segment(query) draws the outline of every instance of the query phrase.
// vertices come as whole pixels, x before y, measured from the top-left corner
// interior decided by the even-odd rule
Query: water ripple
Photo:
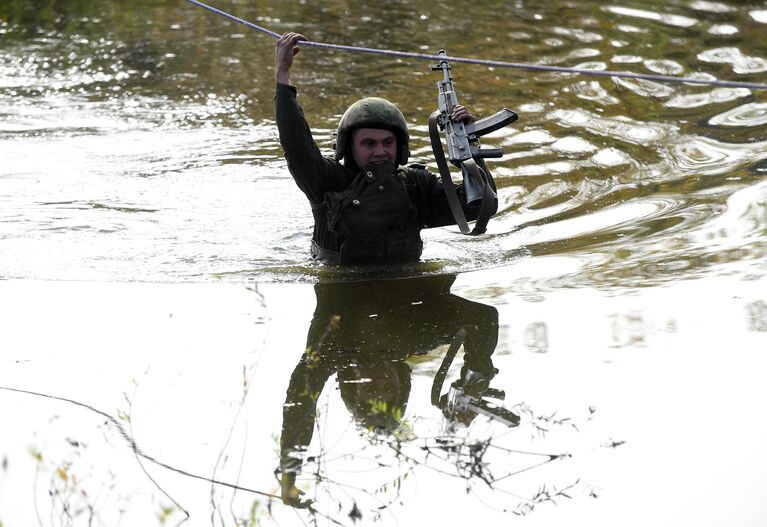
[[[761,126],[767,124],[767,103],[748,103],[713,117],[709,120],[709,124],[713,125],[737,127],[742,127]]]
[[[681,75],[685,69],[683,65],[675,61],[671,60],[648,59],[644,61],[644,65],[651,71],[658,74],[676,76]]]
[[[604,40],[604,37],[594,32],[576,28],[555,27],[550,30],[557,35],[570,37],[582,43],[589,43],[600,42]]]
[[[696,108],[730,101],[749,96],[751,91],[745,88],[716,88],[702,93],[686,94],[677,95],[665,102],[664,106],[671,108]]]
[[[735,73],[746,74],[762,72],[767,71],[767,60],[763,58],[745,55],[738,48],[732,47],[721,47],[700,52],[696,57],[705,62],[712,63],[727,64],[731,65]]]
[[[680,27],[691,27],[697,23],[696,19],[679,15],[649,11],[639,9],[616,6],[607,6],[602,8],[612,13],[632,17],[660,22],[669,25]]]
[[[701,0],[697,0],[690,2],[689,6],[693,9],[700,11],[711,13],[727,13],[735,11],[735,8],[732,7],[723,3]]]
[[[710,138],[689,136],[679,138],[672,143],[668,149],[669,160],[673,171],[679,176],[686,174],[697,174],[710,175],[725,174],[733,172],[743,165],[756,162],[764,156],[764,152],[767,147],[767,142],[740,144],[723,143]]]
[[[735,26],[728,24],[715,24],[710,27],[708,31],[711,35],[725,36],[729,36],[737,34],[740,30]]]
[[[613,81],[619,85],[642,97],[663,98],[671,96],[674,92],[674,88],[662,83],[641,79],[633,79],[617,78]]]
[[[595,102],[602,105],[612,105],[619,104],[619,99],[609,94],[609,92],[603,87],[599,81],[580,81],[572,87],[572,91],[580,98],[586,100]]]
[[[613,138],[627,143],[639,145],[653,145],[664,141],[673,134],[676,127],[670,124],[642,122],[633,120],[626,117],[601,117],[597,114],[580,109],[565,110],[559,109],[552,112],[549,117],[557,121],[559,125],[565,128],[581,128],[600,136]]]

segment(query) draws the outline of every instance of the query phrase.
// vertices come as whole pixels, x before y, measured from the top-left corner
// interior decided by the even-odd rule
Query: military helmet
[[[407,123],[403,115],[396,105],[385,99],[376,97],[362,99],[352,104],[344,113],[339,123],[335,147],[335,159],[340,161],[346,154],[351,134],[355,129],[366,128],[386,129],[395,133],[397,140],[397,164],[406,165],[409,155],[409,136]]]

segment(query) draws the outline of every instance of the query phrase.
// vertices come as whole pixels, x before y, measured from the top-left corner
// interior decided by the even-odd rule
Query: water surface
[[[763,525],[767,510],[755,497],[765,488],[764,428],[759,419],[767,326],[767,94],[750,90],[542,73],[456,64],[453,71],[460,100],[481,117],[510,106],[521,119],[483,141],[507,154],[490,165],[499,188],[500,209],[484,237],[464,238],[453,228],[428,230],[422,263],[392,268],[339,269],[310,260],[311,209],[286,170],[274,122],[273,40],[182,1],[6,0],[0,7],[0,423],[0,521],[3,525],[188,524],[234,525],[475,523],[681,525]],[[299,31],[316,41],[511,61],[764,83],[767,66],[767,7],[762,2],[480,2],[468,18],[465,4],[398,2],[364,5],[345,2],[219,2],[214,5],[278,32]],[[337,120],[351,102],[370,94],[396,101],[410,122],[412,160],[433,168],[426,119],[436,106],[436,75],[424,63],[305,48],[297,58],[292,77],[319,146],[330,154]],[[313,507],[299,510],[281,504],[279,480],[289,457],[303,467],[296,483]],[[291,424],[291,407],[317,405],[297,426]],[[314,431],[310,440],[281,440],[300,432]]]

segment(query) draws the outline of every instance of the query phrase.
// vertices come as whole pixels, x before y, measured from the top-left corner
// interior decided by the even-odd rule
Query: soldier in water
[[[357,101],[348,108],[339,122],[334,156],[324,157],[317,146],[297,100],[297,92],[291,81],[290,72],[294,57],[299,51],[298,43],[307,38],[297,33],[286,33],[278,41],[275,52],[276,82],[276,120],[289,171],[310,202],[314,218],[311,252],[314,258],[343,264],[386,263],[417,261],[421,256],[423,245],[420,235],[421,229],[455,224],[441,179],[419,165],[407,166],[409,154],[409,135],[407,123],[401,111],[392,103],[382,98],[372,97]],[[460,185],[457,189],[461,207],[468,220],[476,219],[480,208],[467,205],[464,190]],[[457,106],[451,116],[452,121],[470,122],[476,119],[465,107]],[[495,185],[485,163],[480,159],[476,163],[487,174],[494,191]],[[497,210],[497,198],[492,206],[492,214]]]

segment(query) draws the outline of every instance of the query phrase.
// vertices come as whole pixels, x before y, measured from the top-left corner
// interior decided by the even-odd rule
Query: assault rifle
[[[477,372],[467,368],[462,370],[461,377],[452,383],[447,393],[441,393],[448,372],[459,349],[464,343],[467,333],[462,327],[455,336],[436,374],[432,385],[431,396],[431,401],[433,405],[439,408],[447,419],[451,430],[457,425],[467,426],[480,414],[511,428],[520,425],[520,417],[500,404],[489,401],[488,398],[503,401],[505,397],[505,392],[499,389],[491,388],[490,383],[498,370],[494,369],[490,372]]]
[[[480,388],[472,385],[474,376],[482,377],[484,375],[469,371],[466,376],[469,379],[459,379],[453,382],[446,394],[441,395],[437,405],[453,428],[457,423],[467,427],[476,416],[481,414],[510,428],[518,426],[520,422],[520,416],[500,405],[486,399],[490,398],[502,401],[505,397],[505,391],[488,387]],[[475,382],[480,385],[487,385],[487,381],[483,378]]]
[[[481,234],[485,232],[496,195],[490,183],[490,176],[476,164],[475,159],[482,158],[498,158],[504,156],[501,148],[482,149],[479,144],[479,137],[504,127],[518,119],[517,114],[506,107],[490,117],[469,123],[451,121],[450,117],[458,101],[445,50],[440,50],[439,54],[442,58],[438,64],[430,68],[434,71],[441,70],[445,78],[437,83],[438,93],[438,109],[429,118],[430,138],[435,157],[444,185],[450,207],[457,224],[463,234]],[[465,196],[469,206],[480,208],[474,230],[470,231],[456,193],[437,128],[444,132],[448,150],[448,159],[462,170]]]

